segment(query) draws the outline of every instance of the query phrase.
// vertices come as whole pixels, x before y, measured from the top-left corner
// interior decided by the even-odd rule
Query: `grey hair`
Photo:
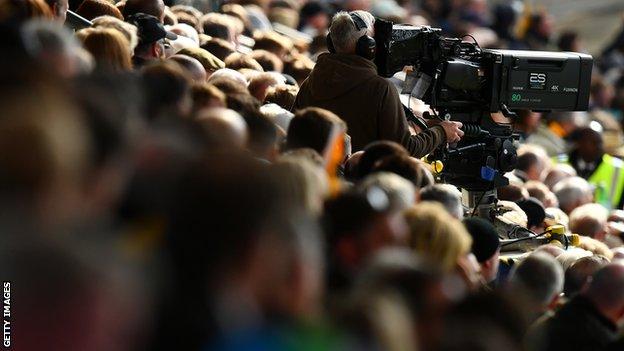
[[[411,207],[416,203],[415,194],[416,190],[413,184],[409,181],[395,174],[387,172],[377,172],[365,178],[358,186],[359,190],[365,193],[370,189],[374,187],[379,188],[384,191],[390,200],[390,204],[393,209],[401,211]]]
[[[48,53],[64,55],[74,58],[79,54],[80,44],[69,29],[56,22],[38,19],[34,19],[27,22],[21,29],[21,35],[27,51],[34,58],[42,59],[42,55]]]
[[[461,192],[454,186],[450,184],[434,184],[420,189],[420,201],[429,201],[438,202],[443,205],[446,210],[454,217],[461,220],[463,218],[464,212],[461,201]]]
[[[553,187],[553,190],[558,200],[560,208],[565,210],[568,209],[583,198],[591,196],[592,192],[592,187],[586,180],[580,177],[571,177],[562,180]]]
[[[543,308],[548,306],[553,299],[563,291],[564,277],[564,272],[560,263],[552,256],[544,252],[534,252],[527,257],[514,268],[511,273],[510,280],[512,286],[522,289],[532,300]]]
[[[364,35],[372,35],[373,31],[374,17],[369,13],[365,11],[354,11],[366,24],[366,28],[358,31],[350,13],[342,11],[334,15],[329,31],[334,48],[339,53],[354,53],[356,44],[359,38]]]

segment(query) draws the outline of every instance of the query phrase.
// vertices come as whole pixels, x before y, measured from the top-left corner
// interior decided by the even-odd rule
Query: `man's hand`
[[[442,126],[445,132],[447,141],[449,143],[454,143],[459,141],[463,137],[464,133],[460,128],[462,127],[462,122],[446,121],[441,121],[438,125]]]

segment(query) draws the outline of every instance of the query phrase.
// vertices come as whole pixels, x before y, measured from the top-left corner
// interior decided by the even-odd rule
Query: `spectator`
[[[318,108],[309,108],[298,111],[290,123],[288,130],[286,144],[285,146],[287,150],[291,150],[299,148],[311,148],[316,151],[321,155],[326,155],[334,138],[341,133],[346,133],[346,126],[338,117],[329,111]]]
[[[202,64],[197,60],[191,57],[184,55],[174,55],[169,58],[173,61],[177,62],[180,66],[184,68],[188,74],[192,77],[193,81],[200,83],[205,81],[207,76],[204,68]]]
[[[102,28],[98,29],[88,30],[82,39],[83,47],[94,57],[97,69],[114,72],[130,71],[132,69],[131,50],[130,44],[119,30]]]
[[[162,24],[164,24],[165,6],[162,0],[126,0],[124,4],[123,12],[123,17],[127,20],[129,18],[138,14],[143,14],[153,16]]]
[[[550,255],[541,252],[537,252],[528,256],[512,270],[509,280],[511,291],[517,291],[525,294],[534,320],[545,314],[550,314],[558,302],[559,296],[563,290],[564,278],[564,272],[558,262]]]
[[[576,133],[575,142],[575,146],[569,155],[570,164],[574,167],[580,177],[587,179],[589,183],[596,187],[595,194],[595,201],[608,208],[621,208],[624,203],[624,197],[621,195],[624,190],[624,175],[619,175],[622,161],[605,153],[603,141],[601,134],[597,131],[589,127],[580,129]]]
[[[60,22],[63,23],[65,22],[66,18],[67,11],[69,7],[68,1],[66,0],[46,0],[47,5],[49,6],[53,16]]]
[[[440,204],[424,203],[413,207],[405,213],[407,223],[410,229],[410,246],[418,253],[426,257],[446,272],[456,269],[461,259],[469,254],[472,242],[471,237],[461,223],[446,212]]]
[[[80,15],[89,20],[91,20],[97,17],[104,16],[104,15],[113,17],[123,21],[124,17],[119,10],[115,6],[108,2],[103,0],[84,0],[80,5],[76,11],[76,13]]]
[[[178,37],[174,34],[165,30],[164,26],[158,22],[158,18],[148,14],[139,13],[130,17],[126,17],[126,20],[138,28],[138,32],[139,42],[134,51],[133,62],[135,68],[139,68],[147,64],[148,62],[164,58],[165,50],[163,39],[167,39],[174,40]]]
[[[493,225],[489,222],[481,218],[475,217],[468,217],[463,222],[465,227],[472,238],[472,252],[475,256],[481,268],[480,272],[485,282],[490,283],[496,279],[499,266],[499,258],[501,246],[499,236]]]
[[[226,99],[225,94],[218,89],[212,85],[204,82],[205,83],[197,83],[193,84],[191,91],[192,101],[193,99],[192,115],[196,117],[200,110],[211,108],[226,108]]]
[[[589,183],[582,178],[578,177],[571,177],[563,180],[556,184],[553,190],[558,200],[560,208],[568,215],[576,208],[586,204],[591,203],[593,198],[592,189]]]
[[[410,181],[418,189],[425,187],[429,185],[433,184],[433,177],[428,169],[424,166],[423,162],[406,155],[397,155],[395,156],[391,156],[384,158],[373,168],[373,172],[389,172],[394,173]]]
[[[393,173],[377,172],[363,179],[358,185],[358,189],[365,193],[374,188],[379,188],[385,192],[390,202],[390,208],[400,212],[408,209],[416,203],[416,190],[412,183],[401,177]]]
[[[117,30],[122,33],[129,43],[133,53],[138,43],[137,27],[111,16],[105,15],[92,19],[93,28],[112,28]]]
[[[248,141],[248,129],[245,120],[236,112],[232,110],[221,108],[212,108],[200,112],[197,119],[201,126],[205,137],[205,143],[213,149],[217,150],[244,149]]]
[[[584,290],[591,281],[591,277],[601,268],[610,263],[609,260],[602,256],[587,256],[579,259],[565,270],[564,289],[564,294],[569,300]]]
[[[451,215],[455,218],[460,220],[463,218],[464,212],[461,202],[461,194],[457,188],[449,184],[432,184],[434,185],[429,185],[421,189],[419,194],[420,201],[431,201],[440,203],[447,211]]]
[[[589,203],[578,207],[571,212],[569,216],[570,224],[569,222],[570,232],[590,237],[600,241],[604,241],[607,233],[607,225],[608,211],[603,206],[593,203]]]
[[[595,273],[586,291],[573,298],[569,303],[564,306],[551,318],[544,322],[537,330],[541,332],[537,338],[536,350],[564,350],[572,348],[576,350],[597,350],[604,349],[617,338],[617,326],[621,321],[624,314],[624,266],[616,264],[608,264]]]
[[[168,61],[147,65],[141,70],[142,80],[146,94],[146,115],[149,120],[157,120],[165,118],[174,118],[187,116],[192,107],[192,103],[190,94],[192,81],[190,77],[181,66],[174,62]]]

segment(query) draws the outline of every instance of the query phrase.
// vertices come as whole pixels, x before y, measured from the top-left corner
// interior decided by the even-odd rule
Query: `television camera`
[[[557,110],[577,111],[587,110],[588,106],[593,58],[589,55],[580,53],[482,49],[475,40],[466,42],[461,38],[449,38],[443,36],[440,29],[427,26],[396,25],[377,18],[375,25],[376,54],[375,59],[379,75],[389,78],[409,65],[413,68],[405,80],[413,82],[412,96],[424,101],[433,112],[422,117],[444,119],[461,122],[464,136],[457,144],[442,146],[429,155],[429,161],[441,161],[442,169],[437,171],[442,181],[458,186],[464,192],[464,205],[470,208],[478,208],[479,215],[492,219],[496,201],[496,188],[509,184],[504,174],[514,169],[517,159],[514,140],[518,138],[513,129],[514,110],[525,109],[542,112]],[[492,115],[504,115],[502,122]]]

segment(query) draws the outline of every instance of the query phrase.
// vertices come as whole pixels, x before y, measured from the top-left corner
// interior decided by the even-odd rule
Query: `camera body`
[[[512,110],[527,109],[538,111],[566,110],[571,111],[587,110],[593,61],[592,56],[580,53],[485,49],[481,49],[477,43],[463,41],[459,38],[444,38],[438,28],[399,25],[379,19],[375,21],[375,37],[377,48],[375,60],[379,75],[389,77],[409,66],[414,67],[411,75],[416,81],[412,95],[426,102],[439,118],[462,122],[465,135],[457,145],[438,149],[429,157],[442,161],[444,167],[440,174],[444,181],[471,191],[485,191],[509,184],[503,174],[514,169],[516,161],[515,138],[512,123],[495,122],[491,114],[501,112],[507,117],[514,118]]]

